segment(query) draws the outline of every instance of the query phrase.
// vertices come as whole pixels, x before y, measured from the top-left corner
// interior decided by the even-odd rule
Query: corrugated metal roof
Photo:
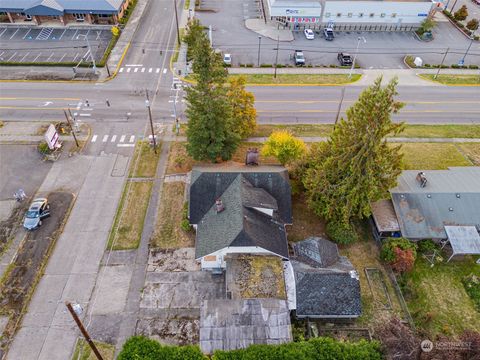
[[[447,238],[444,228],[445,225],[480,225],[480,167],[453,167],[448,170],[425,171],[427,182],[426,187],[421,187],[416,178],[419,171],[415,170],[403,171],[398,180],[398,186],[390,190],[396,214],[403,236],[413,239],[434,238]]]
[[[78,11],[91,12],[105,12],[116,13],[120,8],[124,0],[0,0],[0,11],[20,11],[25,12],[31,15],[58,15],[58,12],[65,12],[69,13]]]
[[[480,236],[475,226],[445,226],[445,230],[447,234],[450,244],[453,250],[453,254],[480,254]]]

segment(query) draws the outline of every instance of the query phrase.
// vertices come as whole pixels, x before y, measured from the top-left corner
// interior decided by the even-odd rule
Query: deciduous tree
[[[262,154],[265,156],[274,156],[283,165],[290,163],[295,160],[299,159],[306,151],[306,147],[303,141],[299,139],[294,137],[290,132],[286,131],[274,131],[269,137],[265,143],[262,149]]]
[[[393,123],[391,119],[391,114],[396,113],[402,108],[403,104],[395,100],[397,80],[393,80],[385,87],[381,86],[382,77],[376,80],[374,84],[362,92],[357,102],[347,110],[347,118],[340,121],[327,142],[314,146],[308,157],[310,163],[305,172],[303,182],[307,191],[308,203],[315,213],[331,221],[341,222],[348,224],[353,217],[358,219],[369,216],[371,212],[370,203],[388,195],[388,190],[396,185],[396,180],[401,171],[402,156],[400,152],[400,146],[391,146],[387,143],[386,138],[400,133],[403,129],[403,124]]]
[[[477,19],[472,19],[466,23],[466,28],[472,31],[474,31],[478,29],[479,27],[479,20]]]
[[[454,17],[457,21],[461,21],[465,20],[468,16],[468,12],[467,7],[466,5],[462,5],[462,6],[458,11],[454,13]]]
[[[240,76],[229,80],[229,85],[227,93],[232,109],[232,114],[235,131],[239,134],[241,138],[246,138],[252,135],[256,127],[256,111],[254,105],[254,95],[250,92],[246,91],[245,86],[245,78]]]

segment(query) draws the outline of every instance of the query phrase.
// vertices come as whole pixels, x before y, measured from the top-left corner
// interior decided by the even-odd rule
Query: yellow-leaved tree
[[[243,139],[247,138],[252,135],[256,127],[256,110],[254,106],[254,95],[250,92],[245,90],[246,79],[241,76],[229,79],[229,85],[227,94],[232,110],[233,124],[237,133]]]
[[[274,131],[268,138],[261,151],[263,156],[274,156],[283,165],[289,164],[298,159],[306,153],[306,145],[302,140],[295,137],[288,131],[282,130],[280,131]]]

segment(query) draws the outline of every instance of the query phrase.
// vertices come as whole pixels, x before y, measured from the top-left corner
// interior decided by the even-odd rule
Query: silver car
[[[35,229],[41,225],[43,219],[50,216],[50,206],[46,198],[36,198],[31,204],[25,216],[24,220],[23,225],[27,230],[31,230]]]

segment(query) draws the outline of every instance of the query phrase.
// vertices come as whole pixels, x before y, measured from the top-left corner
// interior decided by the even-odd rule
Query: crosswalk
[[[122,67],[119,69],[119,73],[147,73],[151,74],[153,73],[158,74],[161,72],[161,68],[157,68],[137,67]]]
[[[135,140],[137,137],[136,135],[124,135],[126,134],[119,135],[113,134],[115,135],[106,134],[104,135],[94,134],[89,142],[94,143],[116,143],[117,147],[134,147],[135,145]],[[138,138],[143,138],[139,135]]]

